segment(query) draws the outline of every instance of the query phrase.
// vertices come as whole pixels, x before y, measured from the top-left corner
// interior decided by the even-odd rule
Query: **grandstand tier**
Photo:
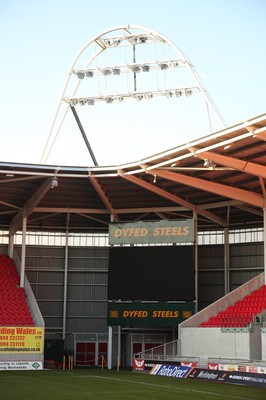
[[[224,310],[219,311],[216,315],[210,317],[207,321],[203,321],[200,325],[200,327],[244,327],[246,326],[255,320],[255,316],[265,310],[266,306],[266,285],[262,285],[260,288],[255,290],[251,293],[247,295],[241,300],[237,300],[234,304],[229,306]]]
[[[13,260],[6,255],[1,253],[0,258],[0,326],[34,326],[34,322],[28,305],[24,288],[19,287],[20,278]]]

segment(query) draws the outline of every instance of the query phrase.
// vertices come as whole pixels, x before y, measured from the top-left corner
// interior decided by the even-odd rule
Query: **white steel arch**
[[[40,163],[46,163],[52,149],[70,108],[74,108],[77,105],[89,104],[93,105],[95,101],[107,101],[116,99],[118,102],[124,99],[133,98],[139,99],[146,98],[151,98],[156,95],[163,95],[171,98],[174,93],[178,97],[184,94],[188,96],[195,92],[200,92],[206,103],[208,117],[211,131],[211,126],[209,110],[210,108],[223,128],[227,126],[222,116],[199,76],[195,68],[185,54],[176,45],[163,35],[151,29],[142,26],[134,25],[122,25],[106,30],[95,36],[83,46],[74,59],[70,67],[59,101],[42,155]],[[115,75],[115,67],[118,72],[130,72],[134,74],[134,79],[137,80],[137,72],[142,71],[142,72],[154,69],[163,70],[167,69],[174,63],[176,68],[180,62],[192,78],[194,83],[193,85],[183,86],[180,88],[173,87],[169,88],[152,90],[137,90],[135,85],[133,90],[121,93],[111,93],[105,94],[99,93],[96,95],[78,95],[78,91],[84,77],[91,75],[103,75],[106,79],[107,73]],[[120,65],[104,66],[91,68],[91,65],[106,51],[112,47],[118,47],[124,45],[131,46],[134,54],[136,44],[150,44],[152,43],[158,43],[166,45],[178,55],[178,59],[171,59],[167,58],[162,61],[144,62],[138,63],[134,58],[132,64],[125,61],[124,65]],[[88,49],[93,47],[94,51],[80,68],[78,64]],[[67,91],[70,86],[70,82],[72,77],[79,78],[72,89],[71,94],[67,96]]]

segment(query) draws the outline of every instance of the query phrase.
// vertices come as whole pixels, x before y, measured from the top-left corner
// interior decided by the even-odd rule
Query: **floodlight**
[[[108,76],[112,74],[112,70],[109,68],[105,68],[107,69],[102,69],[101,71],[103,75]]]
[[[145,99],[150,100],[153,98],[153,94],[151,93],[147,93],[143,96],[145,96]]]
[[[216,164],[211,160],[207,159],[204,159],[204,165],[203,163],[204,167],[205,167],[211,170],[214,170],[216,168]]]
[[[120,96],[116,96],[116,98],[115,98],[117,102],[122,102],[124,99],[124,97],[119,95]]]
[[[105,100],[107,104],[110,104],[114,102],[114,98],[110,96],[108,97],[106,97]]]
[[[143,94],[137,94],[135,96],[134,94],[134,98],[138,101],[140,101],[144,98]]]
[[[87,99],[81,99],[79,102],[80,105],[86,105],[87,103]]]
[[[147,42],[147,37],[139,37],[139,43],[143,44]]]
[[[122,38],[116,38],[118,39],[114,39],[113,42],[114,46],[119,46],[122,41]]]
[[[85,73],[87,77],[93,78],[92,77],[94,76],[94,72],[91,70],[87,70]]]
[[[56,187],[58,187],[58,180],[56,176],[52,178],[51,183],[51,187],[52,189]]]
[[[144,72],[149,72],[150,70],[150,66],[146,64],[142,66],[143,73]]]
[[[131,40],[133,44],[137,44],[138,40],[138,37],[134,37],[136,36],[132,37],[131,36]]]
[[[107,47],[111,46],[112,42],[110,38],[106,38],[108,39],[104,39],[104,41],[103,41],[106,47]]]
[[[74,107],[75,106],[79,103],[79,100],[77,99],[71,99],[69,103],[70,105],[70,106]]]
[[[130,69],[135,73],[137,73],[141,71],[141,70],[140,66],[136,65],[132,65],[131,67],[130,65]]]
[[[85,138],[82,126],[76,114],[77,105],[96,105],[100,102],[110,104],[114,102],[122,102],[132,98],[138,101],[145,99],[149,100],[158,96],[163,96],[169,99],[182,96],[189,96],[195,92],[201,92],[208,106],[210,106],[225,128],[226,124],[220,114],[189,60],[181,50],[159,33],[149,29],[127,24],[127,25],[110,29],[91,40],[87,45],[83,47],[74,60],[58,107],[42,158],[45,163],[53,145],[50,141],[58,135],[54,130],[59,126],[58,132],[68,114],[61,112],[61,103],[63,99],[67,104],[66,112],[70,108],[80,128],[83,138]],[[194,77],[195,83],[187,84],[181,80],[182,86],[174,80],[176,73],[182,73],[181,67]],[[91,87],[84,87],[85,83],[91,85],[85,78],[90,78],[95,77],[100,79]],[[86,60],[85,49],[90,58],[85,65],[79,69],[75,66]],[[176,51],[177,55],[168,57],[167,45],[172,50]],[[145,53],[145,48],[149,43],[154,45],[153,51]],[[75,78],[79,79],[75,87],[69,79]],[[148,76],[143,76],[143,72],[153,72]],[[210,116],[208,112],[210,130],[212,131]],[[63,113],[61,122],[57,120]],[[118,61],[112,56],[118,55]],[[111,81],[107,88],[109,76]],[[102,91],[101,84],[106,85]],[[109,59],[109,54],[112,49],[113,51]],[[72,93],[69,98],[68,90]],[[116,79],[116,84],[114,85],[113,79]],[[122,87],[118,89],[119,82]],[[113,78],[116,74],[118,78]],[[135,31],[143,31],[138,33]],[[115,49],[118,45],[119,49]]]
[[[161,70],[165,70],[168,69],[168,64],[166,63],[160,63],[158,64]]]
[[[172,91],[168,90],[165,92],[165,95],[167,98],[171,98],[173,95]]]
[[[85,75],[86,74],[82,71],[78,71],[77,74],[78,78],[80,79],[84,79]]]
[[[172,61],[171,64],[172,69],[173,68],[177,68],[179,65],[178,61]]]
[[[116,75],[120,75],[121,71],[120,68],[113,68],[113,74]]]

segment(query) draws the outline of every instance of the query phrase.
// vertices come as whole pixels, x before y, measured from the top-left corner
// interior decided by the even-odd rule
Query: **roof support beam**
[[[22,210],[15,216],[11,222],[9,227],[10,235],[11,235],[15,234],[18,229],[22,227],[23,219],[24,218],[28,218],[28,217],[39,203],[41,200],[51,188],[51,179],[50,177],[46,179],[42,185],[36,192],[25,204]]]
[[[74,208],[68,207],[35,207],[34,212],[39,213],[45,213],[49,212],[54,213],[74,213],[100,214],[108,214],[110,213],[109,210],[105,209],[84,208],[78,208],[72,207]]]
[[[253,209],[244,205],[239,205],[235,207],[238,208],[252,214],[261,216],[263,219],[263,210],[260,211],[258,210]]]
[[[259,180],[261,188],[264,198],[266,198],[266,191],[264,182],[262,177],[259,177]]]
[[[106,225],[107,225],[108,227],[109,223],[107,223],[104,221],[103,221],[98,218],[92,217],[91,215],[87,215],[82,213],[76,213],[76,214],[88,219],[101,223],[101,224]]]
[[[264,178],[266,178],[266,166],[234,158],[208,151],[199,152],[195,151],[195,156],[203,159],[207,159],[211,160],[215,163],[221,165],[233,168],[239,171],[249,174]]]
[[[185,200],[166,191],[154,185],[140,179],[132,175],[124,175],[120,172],[121,177],[156,194],[173,202],[181,205],[215,222],[223,226],[227,226],[226,222],[212,213],[208,211],[197,208],[195,205]],[[158,173],[153,170],[153,175]]]
[[[0,204],[5,205],[5,206],[19,210],[21,209],[21,208],[13,204],[2,201],[0,201]]]
[[[254,132],[254,137],[257,138],[262,139],[260,140],[266,141],[266,127],[264,127],[262,128],[256,129]]]
[[[90,177],[90,180],[95,189],[102,200],[107,209],[111,212],[110,213],[114,215],[116,220],[117,216],[115,214],[114,210],[110,202],[102,188],[100,184],[99,184],[97,179],[93,177]]]
[[[226,198],[242,201],[244,203],[250,204],[260,208],[264,208],[265,204],[265,199],[259,194],[247,191],[233,187],[197,178],[192,177],[190,176],[159,169],[152,170],[152,173],[163,178],[192,187],[208,192],[217,194]]]

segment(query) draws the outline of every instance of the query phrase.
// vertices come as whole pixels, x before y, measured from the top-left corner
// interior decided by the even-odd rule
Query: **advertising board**
[[[186,378],[191,369],[191,368],[187,366],[173,365],[156,364],[151,370],[149,374],[154,375],[155,375],[179,378]]]
[[[154,326],[158,327],[167,326],[176,326],[183,321],[190,317],[194,314],[195,305],[194,302],[183,302],[177,303],[157,302],[153,303],[139,302],[121,302],[108,302],[108,313],[107,324],[110,326]]]
[[[109,223],[109,245],[120,244],[145,244],[168,243],[181,243],[194,242],[194,223],[193,219],[185,219],[187,220],[176,221],[164,220],[147,222],[141,221],[129,223]]]
[[[18,370],[42,370],[43,368],[43,363],[40,361],[0,361],[0,369],[1,371]]]
[[[17,327],[11,326],[9,327],[5,326],[0,328],[0,354],[3,353],[43,353],[44,331],[44,327]]]

